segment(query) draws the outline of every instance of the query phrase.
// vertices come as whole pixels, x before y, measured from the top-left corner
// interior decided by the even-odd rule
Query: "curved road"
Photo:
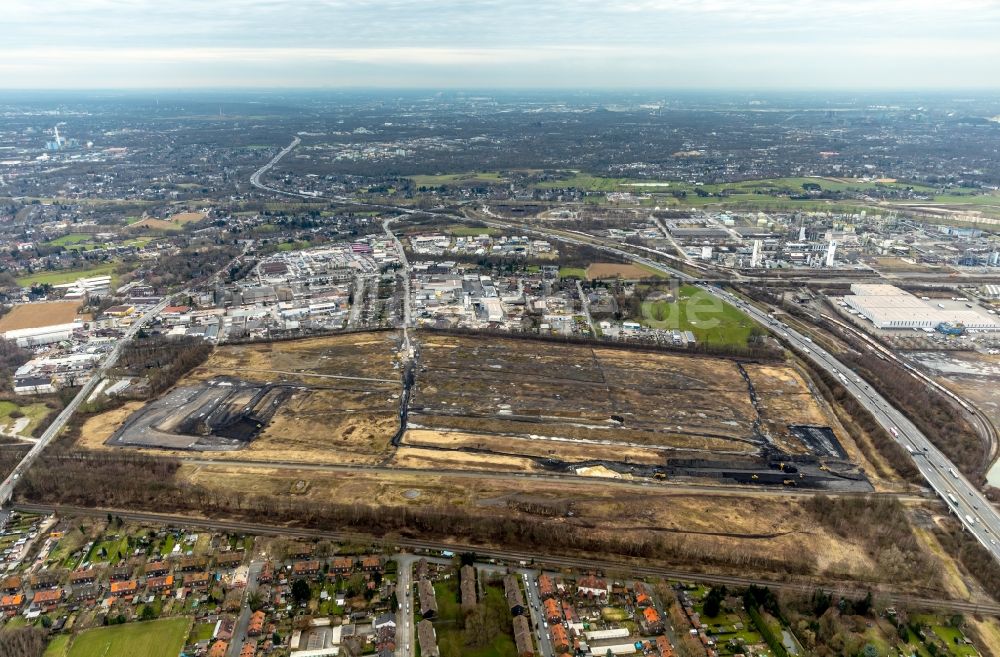
[[[491,216],[491,220],[476,220],[494,227],[509,228],[559,241],[593,247],[654,269],[700,287],[706,292],[741,308],[750,316],[804,354],[816,365],[834,376],[845,373],[841,378],[844,388],[862,404],[891,435],[909,451],[919,470],[935,493],[945,501],[964,526],[994,558],[1000,561],[1000,514],[981,493],[909,419],[832,355],[815,345],[810,338],[778,322],[762,311],[720,288],[700,283],[697,278],[645,255],[639,255],[616,244],[612,246],[592,235],[525,226],[517,222],[504,221],[484,207],[483,212]],[[446,217],[451,220],[463,220],[462,216],[389,205],[370,204],[339,196],[329,200],[409,215],[416,214]],[[277,193],[306,198],[321,198],[309,195],[287,192],[262,185],[258,178],[301,141],[296,137],[292,144],[256,173],[250,181],[259,188]],[[652,256],[675,260],[676,256],[648,248],[642,250]]]

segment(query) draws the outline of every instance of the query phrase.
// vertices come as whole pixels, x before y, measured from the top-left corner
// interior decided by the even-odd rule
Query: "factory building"
[[[69,340],[76,329],[80,329],[84,326],[80,320],[71,323],[40,327],[11,330],[3,333],[3,339],[14,341],[19,347],[27,348]]]
[[[867,319],[878,329],[933,329],[942,324],[961,326],[967,329],[986,330],[1000,330],[1000,325],[995,318],[965,307],[949,307],[942,303],[937,303],[919,298],[894,286],[881,284],[852,284],[851,289],[852,294],[843,298],[848,307]]]

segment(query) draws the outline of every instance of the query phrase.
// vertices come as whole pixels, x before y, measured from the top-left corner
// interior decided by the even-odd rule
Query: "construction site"
[[[420,335],[419,367],[409,409],[409,421],[395,460],[429,467],[476,467],[484,469],[545,470],[611,478],[698,479],[707,483],[793,486],[839,491],[869,491],[873,488],[859,466],[862,457],[802,376],[791,364],[742,362],[734,359],[517,339],[484,338],[425,333]]]
[[[367,466],[401,470],[541,473],[641,481],[806,488],[834,492],[872,492],[865,458],[806,379],[789,361],[761,362],[654,350],[419,331],[411,378],[400,356],[400,336],[394,332],[357,333],[282,342],[223,346],[161,397],[145,405],[134,403],[87,420],[81,431],[82,445],[93,448],[125,447],[199,453],[199,459],[261,463]]]

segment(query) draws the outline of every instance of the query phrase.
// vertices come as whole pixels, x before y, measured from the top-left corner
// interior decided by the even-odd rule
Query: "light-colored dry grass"
[[[70,323],[77,318],[77,311],[80,306],[80,301],[50,301],[37,303],[17,304],[0,319],[0,333],[19,329],[43,327]]]
[[[203,220],[208,215],[203,212],[184,212],[175,214],[169,217],[170,221],[180,224],[183,224],[195,222]]]
[[[498,453],[560,459],[571,462],[575,462],[598,459],[621,460],[650,465],[663,464],[665,460],[665,452],[658,450],[575,443],[566,441],[543,440],[458,432],[448,432],[413,429],[406,432],[404,444],[415,446],[432,446],[453,449],[469,448],[490,450]]]
[[[751,497],[736,495],[716,499],[656,486],[643,489],[642,496],[599,479],[559,480],[451,476],[441,472],[413,473],[348,473],[233,466],[221,464],[209,466],[182,465],[180,480],[213,489],[286,496],[298,480],[309,484],[301,499],[382,506],[451,506],[485,517],[518,517],[529,523],[536,515],[526,505],[557,507],[568,504],[574,516],[557,520],[569,530],[582,531],[594,536],[624,540],[659,536],[691,557],[682,567],[698,568],[700,564],[717,572],[731,571],[744,575],[761,572],[751,565],[730,568],[706,565],[715,559],[746,558],[749,565],[756,559],[799,561],[803,558],[810,560],[816,574],[868,580],[878,575],[862,544],[849,538],[843,539],[818,526],[799,497]],[[431,456],[424,450],[403,448],[405,464],[412,467]],[[514,471],[526,466],[515,460],[506,464]],[[420,495],[410,500],[404,493],[416,490]],[[896,582],[904,590],[907,583]]]
[[[391,465],[407,468],[440,469],[450,469],[498,471],[527,471],[539,469],[532,459],[508,456],[501,456],[453,451],[443,451],[401,446],[390,461]]]
[[[146,228],[154,230],[165,230],[170,231],[179,229],[181,226],[170,221],[152,218],[146,218],[129,225],[129,229],[137,229]]]
[[[81,426],[80,437],[77,442],[77,446],[89,449],[108,449],[104,444],[132,413],[144,407],[144,402],[138,401],[130,401],[118,408],[96,415],[87,418]]]

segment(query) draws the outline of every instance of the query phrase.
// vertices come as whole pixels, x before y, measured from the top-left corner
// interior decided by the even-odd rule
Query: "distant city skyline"
[[[1000,3],[986,0],[784,0],[573,0],[439,0],[210,0],[5,0],[4,41],[0,48],[0,89],[263,87],[581,88],[800,89],[997,89],[996,67],[1000,57]]]

